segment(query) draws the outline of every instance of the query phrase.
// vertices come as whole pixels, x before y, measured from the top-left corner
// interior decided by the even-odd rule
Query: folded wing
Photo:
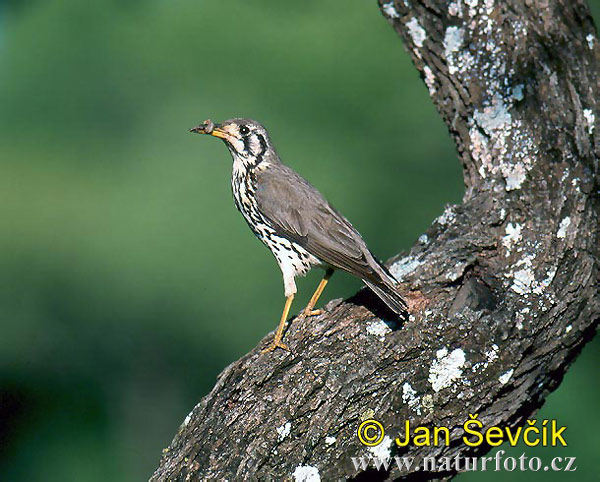
[[[332,266],[346,271],[362,279],[380,283],[387,274],[371,254],[359,233],[338,211],[334,209],[320,193],[302,177],[290,168],[282,164],[277,164],[257,173],[257,200],[260,210],[279,234],[295,242],[324,262]]]

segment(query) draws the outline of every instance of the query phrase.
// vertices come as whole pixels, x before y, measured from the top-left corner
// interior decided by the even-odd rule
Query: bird
[[[345,217],[333,207],[318,190],[291,168],[282,162],[274,147],[267,130],[257,121],[245,118],[233,118],[216,125],[210,119],[189,130],[193,133],[209,135],[223,140],[231,155],[233,161],[231,183],[234,202],[252,231],[272,252],[282,273],[285,299],[284,308],[272,342],[262,352],[269,352],[279,348],[289,351],[289,347],[282,341],[285,326],[294,297],[297,292],[295,277],[306,275],[311,268],[318,267],[325,269],[325,274],[304,310],[299,315],[299,319],[321,314],[322,310],[314,309],[324,289],[335,270],[343,270],[360,279],[396,314],[405,317],[408,313],[407,305],[399,292],[398,283],[382,263],[375,258],[359,233]]]

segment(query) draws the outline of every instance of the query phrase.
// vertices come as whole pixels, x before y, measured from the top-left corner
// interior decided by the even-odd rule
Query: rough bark
[[[330,302],[323,316],[291,324],[285,339],[293,351],[260,354],[271,334],[257,348],[224,370],[213,390],[193,409],[166,451],[152,480],[241,479],[290,479],[317,470],[323,481],[376,476],[382,479],[453,476],[454,471],[431,474],[402,472],[396,467],[376,473],[355,470],[350,457],[371,453],[357,440],[356,429],[365,416],[380,420],[391,438],[378,447],[380,455],[446,456],[483,454],[489,446],[471,449],[461,442],[463,423],[474,413],[485,426],[520,427],[542,405],[546,396],[559,385],[567,368],[594,334],[600,314],[599,279],[599,199],[597,101],[600,50],[589,9],[583,0],[420,0],[379,2],[383,14],[404,41],[455,141],[464,170],[466,193],[462,205],[448,207],[407,255],[390,261],[391,271],[404,283],[414,306],[411,320],[395,325],[380,320],[386,315],[377,299],[364,290],[350,300]],[[451,427],[451,445],[400,448],[388,442],[402,432],[405,419],[413,425],[440,425]]]

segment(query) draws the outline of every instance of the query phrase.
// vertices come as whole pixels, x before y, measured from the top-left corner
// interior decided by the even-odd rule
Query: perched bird
[[[325,268],[325,274],[308,304],[301,314],[301,318],[320,313],[314,307],[335,269],[341,269],[361,279],[392,311],[403,316],[407,310],[407,305],[399,293],[397,283],[387,270],[372,254],[358,232],[342,214],[332,207],[319,191],[293,170],[282,163],[264,127],[253,119],[235,118],[216,125],[210,120],[189,130],[194,133],[207,134],[223,139],[232,156],[233,166],[231,183],[235,204],[256,236],[270,249],[277,261],[282,272],[286,300],[283,312],[273,341],[264,351],[271,351],[276,348],[289,349],[282,341],[284,328],[294,296],[297,292],[295,277],[304,275],[314,266]]]

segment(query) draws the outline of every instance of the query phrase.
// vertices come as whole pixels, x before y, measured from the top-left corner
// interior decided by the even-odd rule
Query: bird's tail
[[[365,284],[392,310],[399,315],[406,315],[408,312],[408,307],[405,301],[398,292],[396,286],[393,282],[386,282],[386,280],[377,283],[364,279]]]

